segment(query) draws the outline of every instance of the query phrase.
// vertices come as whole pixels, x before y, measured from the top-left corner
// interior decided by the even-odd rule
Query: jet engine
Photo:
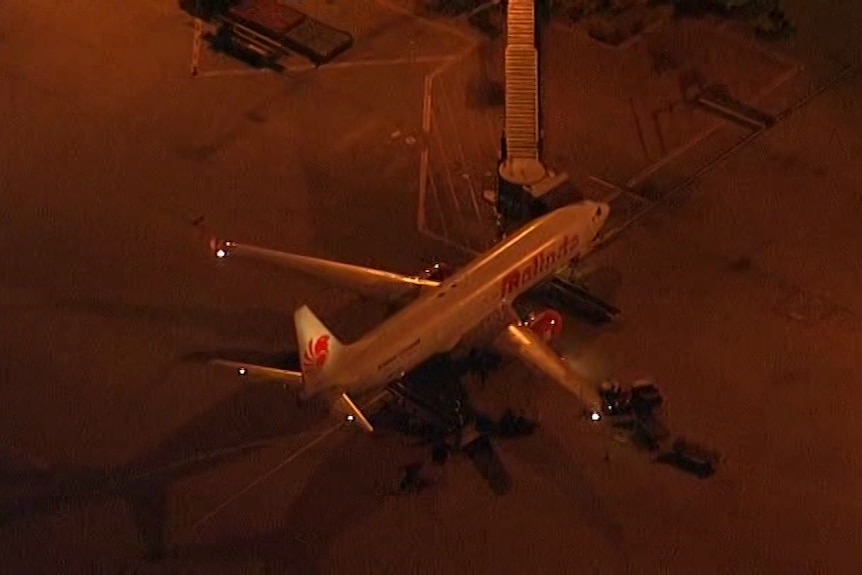
[[[424,270],[422,276],[425,279],[440,282],[452,275],[454,271],[448,264],[441,262],[435,262]]]
[[[535,333],[546,343],[550,344],[558,340],[562,331],[563,323],[562,315],[557,311],[551,308],[542,308],[544,309],[531,310],[524,316],[522,320],[525,325]]]

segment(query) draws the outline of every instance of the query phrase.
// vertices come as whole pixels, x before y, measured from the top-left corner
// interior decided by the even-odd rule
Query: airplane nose
[[[608,203],[602,202],[595,202],[592,225],[593,227],[593,238],[592,243],[596,244],[601,242],[601,233],[605,223],[610,213],[610,207]]]
[[[609,204],[604,202],[599,202],[599,214],[603,222],[608,218],[610,212],[610,208]]]
[[[593,220],[599,223],[599,227],[604,224],[608,217],[610,212],[610,207],[608,203],[602,202],[594,202]]]

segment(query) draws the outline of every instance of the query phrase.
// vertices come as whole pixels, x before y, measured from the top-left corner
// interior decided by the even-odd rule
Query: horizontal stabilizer
[[[286,387],[290,388],[301,389],[303,385],[303,377],[301,372],[294,371],[222,359],[213,359],[209,363],[218,366],[233,369],[239,376],[249,378],[279,381]]]
[[[334,406],[337,411],[345,415],[349,421],[354,421],[364,430],[368,432],[373,432],[374,428],[366,417],[356,404],[351,399],[346,393],[343,393],[335,403]]]

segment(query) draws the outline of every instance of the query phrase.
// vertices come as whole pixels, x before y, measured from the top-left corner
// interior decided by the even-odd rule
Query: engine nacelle
[[[435,262],[423,271],[422,277],[425,279],[434,281],[441,282],[453,274],[454,270],[448,264],[441,262]]]
[[[561,314],[556,310],[549,308],[545,308],[534,311],[531,311],[524,320],[524,324],[535,333],[546,343],[552,343],[558,340],[561,334],[563,325],[563,319]]]

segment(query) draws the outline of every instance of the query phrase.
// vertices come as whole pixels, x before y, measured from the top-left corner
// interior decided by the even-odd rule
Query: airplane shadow
[[[47,470],[0,470],[0,488],[5,494],[0,509],[0,527],[36,516],[56,514],[69,509],[83,507],[90,503],[117,498],[125,500],[133,519],[147,558],[158,558],[164,553],[168,511],[167,491],[172,483],[182,478],[202,472],[243,456],[261,447],[264,443],[260,442],[223,450],[218,450],[157,468],[145,469],[132,465],[114,469],[93,467],[75,468],[58,468]],[[23,489],[26,493],[9,496],[8,491]]]
[[[282,515],[276,528],[260,536],[246,537],[238,534],[208,542],[177,547],[171,550],[171,559],[181,565],[202,565],[253,559],[257,565],[285,573],[318,573],[331,545],[345,532],[374,514],[393,493],[399,467],[396,442],[364,434],[352,433],[336,447],[326,451],[325,459],[305,482],[305,488],[293,498],[292,502]]]
[[[232,337],[241,338],[252,337],[261,333],[277,333],[292,324],[292,314],[281,311],[263,308],[248,308],[229,310],[198,305],[162,306],[126,302],[118,300],[113,301],[83,297],[57,302],[58,307],[75,313],[90,314],[111,319],[121,318],[174,326],[183,325],[220,335],[230,333]]]
[[[511,478],[498,455],[493,440],[517,437],[518,433],[476,409],[464,380],[468,375],[482,370],[493,371],[499,364],[499,359],[490,354],[472,354],[464,357],[454,357],[447,355],[436,356],[412,372],[404,381],[405,387],[426,398],[426,406],[437,405],[439,420],[418,422],[416,417],[412,417],[394,402],[390,402],[375,414],[375,425],[380,432],[396,433],[402,436],[411,436],[417,439],[416,444],[431,448],[435,446],[444,445],[468,458],[496,495],[504,495],[510,491],[512,483]],[[470,433],[477,433],[477,437],[471,441],[464,436]],[[464,446],[456,437],[469,442]]]
[[[463,451],[471,461],[476,469],[485,480],[495,495],[501,496],[506,494],[512,489],[512,478],[499,456],[494,444],[489,436],[484,435],[463,448]]]
[[[52,515],[67,509],[83,507],[93,502],[119,498],[127,502],[147,558],[162,557],[167,546],[168,501],[167,494],[171,485],[177,481],[229,463],[266,446],[276,439],[308,431],[324,414],[321,410],[301,408],[277,385],[249,383],[201,415],[192,419],[155,448],[125,465],[113,468],[81,467],[60,465],[49,469],[39,469],[0,461],[0,526],[42,515]]]

